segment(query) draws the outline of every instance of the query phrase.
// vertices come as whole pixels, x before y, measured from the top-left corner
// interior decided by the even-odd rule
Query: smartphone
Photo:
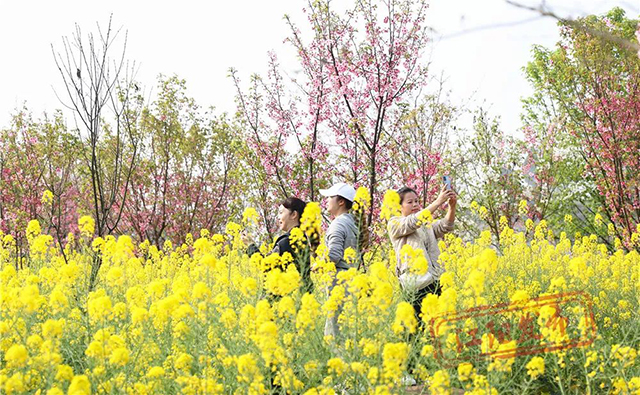
[[[451,190],[452,189],[451,182],[451,177],[447,175],[446,175],[442,177],[443,181],[444,185],[445,183],[445,187],[447,190]]]

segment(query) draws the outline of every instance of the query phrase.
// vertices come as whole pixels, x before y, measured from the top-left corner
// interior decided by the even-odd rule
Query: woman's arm
[[[451,196],[455,196],[455,192],[452,190],[450,190],[443,188],[438,196],[426,209],[428,209],[432,214],[446,202],[450,200]]]
[[[418,224],[417,214],[412,214],[407,216],[401,217],[394,217],[390,219],[387,225],[388,234],[392,240],[414,233],[419,227]]]
[[[405,236],[413,233],[420,227],[418,224],[418,216],[425,210],[429,210],[432,214],[437,209],[455,194],[452,190],[442,189],[438,197],[429,206],[418,213],[409,215],[404,217],[395,217],[389,220],[387,227],[390,238],[393,239]]]
[[[433,224],[433,230],[436,238],[441,238],[447,233],[453,231],[453,226],[455,219],[455,214],[457,203],[457,197],[454,191],[450,191],[447,212],[443,220],[437,221]]]
[[[450,191],[451,193],[449,198],[448,199],[448,209],[444,219],[448,221],[448,222],[453,223],[455,220],[455,215],[457,203],[457,196],[454,191]]]

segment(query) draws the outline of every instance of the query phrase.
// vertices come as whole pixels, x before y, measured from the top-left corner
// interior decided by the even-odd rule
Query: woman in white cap
[[[341,271],[349,270],[352,266],[344,258],[344,253],[347,248],[351,248],[357,252],[358,237],[359,233],[354,216],[349,211],[352,207],[356,192],[352,186],[345,183],[338,183],[327,189],[321,189],[320,194],[326,197],[327,205],[327,209],[333,219],[326,233],[325,241],[329,254],[329,259],[335,264],[336,270],[336,274],[329,288],[329,294],[333,289],[337,282],[337,274]],[[335,339],[339,335],[338,318],[342,309],[341,305],[333,315],[327,318],[325,326],[325,336],[331,336]]]

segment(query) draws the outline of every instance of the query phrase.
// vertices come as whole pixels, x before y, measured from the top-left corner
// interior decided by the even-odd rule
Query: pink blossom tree
[[[240,117],[239,122],[245,131],[246,144],[250,150],[245,157],[249,185],[254,185],[251,202],[260,209],[266,230],[270,234],[274,231],[277,200],[291,195],[310,201],[316,200],[318,188],[327,186],[328,171],[331,167],[328,160],[329,152],[326,144],[322,139],[322,124],[325,113],[320,110],[320,105],[327,93],[321,82],[318,86],[304,87],[295,80],[285,81],[275,53],[269,53],[268,71],[266,80],[256,74],[251,77],[251,84],[247,92],[243,91],[237,71],[232,69],[231,74],[237,90],[236,98]],[[307,108],[296,92],[303,92],[312,103]]]
[[[622,44],[633,40],[639,21],[626,18],[623,10],[616,8],[603,16],[591,16],[583,18],[572,24],[560,23],[561,40],[554,50],[538,47],[534,48],[534,59],[525,69],[536,91],[546,98],[544,105],[553,106],[564,131],[574,137],[574,143],[583,160],[585,170],[584,177],[595,184],[597,202],[590,212],[600,210],[614,226],[615,237],[626,243],[627,248],[631,248],[630,237],[640,219],[640,181],[638,177],[640,128],[640,62],[634,49]],[[602,239],[608,242],[605,231]]]
[[[0,230],[13,235],[17,240],[18,257],[23,255],[21,251],[25,246],[25,229],[29,220],[36,219],[40,221],[43,232],[53,235],[64,257],[66,258],[63,247],[68,233],[77,233],[77,216],[88,208],[84,204],[86,196],[84,192],[85,185],[78,170],[81,147],[75,134],[67,130],[60,113],[56,113],[53,118],[34,119],[27,109],[23,109],[14,115],[10,127],[0,132],[0,213]]]
[[[421,0],[391,0],[382,7],[372,1],[358,0],[344,13],[336,12],[328,1],[309,2],[306,9],[311,35],[307,36],[289,17],[284,16],[292,31],[288,41],[296,51],[302,71],[302,77],[284,81],[275,55],[270,54],[268,80],[253,75],[248,91],[243,93],[236,71],[231,70],[238,92],[238,108],[249,137],[249,144],[257,155],[264,170],[264,195],[281,196],[294,192],[305,198],[315,199],[320,180],[327,184],[340,179],[358,186],[367,186],[373,197],[373,203],[367,217],[368,224],[379,209],[380,197],[378,193],[380,186],[393,187],[406,180],[396,174],[398,159],[397,145],[402,136],[408,101],[415,99],[427,83],[426,68],[420,59],[428,41],[425,23],[427,3]]]
[[[420,60],[428,40],[425,23],[426,1],[392,0],[380,7],[374,1],[362,0],[355,2],[352,8],[341,14],[332,9],[330,1],[310,2],[305,10],[313,34],[307,41],[295,24],[287,17],[292,33],[289,40],[296,50],[312,93],[304,96],[312,112],[318,112],[337,154],[334,158],[337,175],[353,184],[367,186],[374,197],[368,219],[370,223],[381,198],[377,194],[380,184],[391,185],[397,182],[391,173],[391,149],[394,139],[401,131],[401,120],[404,113],[400,103],[408,100],[427,83],[426,68]]]

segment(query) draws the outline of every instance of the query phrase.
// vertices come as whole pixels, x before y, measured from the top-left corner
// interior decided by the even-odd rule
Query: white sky
[[[157,74],[176,75],[187,80],[188,92],[203,107],[214,106],[220,111],[234,112],[234,91],[233,83],[227,76],[229,67],[235,67],[245,82],[253,72],[264,73],[267,61],[267,51],[275,49],[285,70],[295,74],[297,66],[292,48],[282,42],[290,33],[282,17],[287,12],[300,27],[307,22],[301,11],[306,4],[304,0],[166,1],[141,1],[123,0],[97,1],[62,0],[58,1],[0,0],[0,127],[8,126],[11,113],[24,102],[36,116],[62,107],[54,93],[54,88],[63,95],[61,80],[53,60],[51,44],[61,49],[61,37],[72,33],[77,22],[85,32],[95,29],[97,21],[103,28],[107,24],[110,12],[114,14],[114,25],[129,30],[128,58],[140,63],[138,78],[148,90],[155,87]],[[432,73],[438,75],[443,72],[455,103],[487,104],[492,116],[501,116],[504,131],[514,132],[519,128],[520,98],[531,93],[520,69],[529,61],[532,44],[554,45],[558,38],[556,22],[548,17],[525,23],[484,29],[482,27],[521,21],[535,17],[534,13],[513,7],[502,0],[432,0],[427,23],[438,32],[431,47]],[[602,13],[617,5],[625,9],[628,17],[637,17],[640,12],[640,1],[586,0],[547,0],[546,5],[560,15],[576,17],[592,13]],[[536,6],[540,1],[521,0]],[[346,0],[333,0],[341,4]]]

